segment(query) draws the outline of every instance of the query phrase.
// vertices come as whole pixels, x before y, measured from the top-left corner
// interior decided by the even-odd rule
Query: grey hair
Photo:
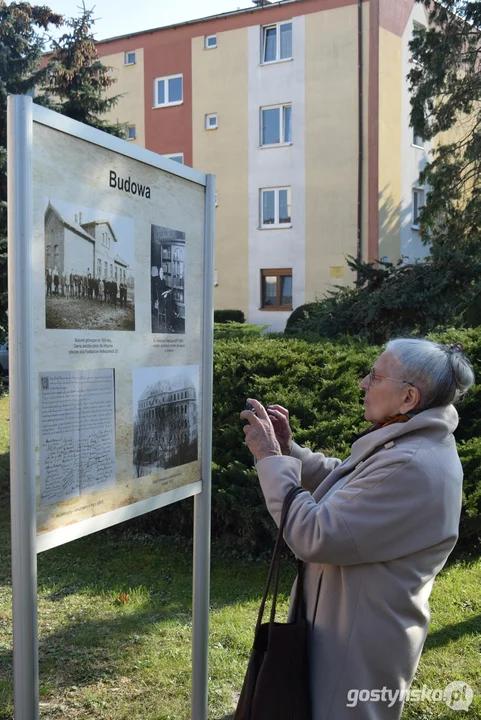
[[[446,406],[461,400],[475,381],[474,371],[470,362],[463,352],[463,345],[459,343],[448,345],[441,344],[424,339],[404,338],[397,338],[387,343],[386,351],[392,353],[399,363],[402,375],[400,379],[408,381],[420,390],[421,397],[418,409],[422,410],[439,406]]]

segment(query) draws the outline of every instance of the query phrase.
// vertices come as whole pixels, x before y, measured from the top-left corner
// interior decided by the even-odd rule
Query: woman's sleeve
[[[307,448],[302,448],[293,442],[291,452],[291,457],[295,458],[302,463],[300,480],[303,488],[307,490],[312,494],[320,484],[337,466],[341,464],[341,460],[336,458],[329,458],[320,452],[314,452]]]
[[[429,452],[430,471],[426,474],[425,463],[415,459],[415,453],[411,451],[397,457],[395,463],[380,457],[371,466],[333,494],[327,501],[318,503],[307,493],[301,493],[294,500],[290,509],[284,534],[286,541],[295,554],[304,561],[324,564],[345,565],[388,561],[421,551],[442,542],[453,546],[456,539],[461,503],[462,469],[451,466],[455,473],[449,473],[443,465],[443,458]],[[284,498],[290,488],[299,482],[301,469],[300,461],[292,457],[267,457],[257,463],[257,470],[268,509],[274,520],[279,523]]]

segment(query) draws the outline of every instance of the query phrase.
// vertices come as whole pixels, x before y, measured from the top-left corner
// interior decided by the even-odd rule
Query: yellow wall
[[[402,126],[402,38],[380,27],[379,32],[379,189],[379,257],[387,256],[391,258],[399,258],[401,245],[402,163]]]
[[[131,141],[140,146],[145,147],[144,98],[144,67],[143,48],[135,49],[136,57],[136,63],[132,65],[124,65],[124,52],[103,56],[101,59],[103,64],[112,68],[110,74],[118,80],[108,91],[107,96],[122,95],[115,107],[105,114],[105,119],[115,122],[120,122],[136,126],[136,141]]]
[[[218,282],[214,295],[216,307],[242,309],[247,315],[248,305],[248,167],[247,124],[248,104],[247,100],[248,68],[247,54],[248,28],[217,33],[217,49],[204,50],[204,36],[192,39],[192,73],[193,167],[217,175],[218,206],[216,212],[216,247],[215,264]],[[219,126],[217,130],[205,131],[205,114],[217,113]]]
[[[345,255],[356,255],[357,247],[358,145],[358,8],[354,5],[337,9],[305,15],[306,41],[306,161],[306,302],[322,296],[333,284],[348,285],[353,279],[345,263]],[[369,29],[369,5],[363,2],[364,43],[363,48],[364,70],[364,142],[365,152],[363,213],[364,255],[367,255],[367,148]],[[346,269],[341,278],[340,266]]]

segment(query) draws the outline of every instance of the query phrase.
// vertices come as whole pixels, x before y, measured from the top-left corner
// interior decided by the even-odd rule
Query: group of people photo
[[[97,278],[92,275],[89,268],[86,273],[80,274],[76,272],[61,272],[55,267],[46,269],[46,296],[94,300],[103,303],[108,303],[116,307],[118,301],[120,307],[127,307],[127,284],[123,281],[118,284],[115,278]]]

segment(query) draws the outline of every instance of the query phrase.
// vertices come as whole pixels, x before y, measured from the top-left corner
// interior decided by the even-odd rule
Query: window
[[[205,37],[204,45],[205,49],[212,49],[217,47],[217,41],[215,33],[214,35],[210,35],[206,36]]]
[[[410,39],[414,39],[420,36],[426,29],[426,27],[420,23],[414,20],[413,25],[412,38]],[[412,54],[409,60],[419,66],[423,65],[422,64],[418,59],[413,58]]]
[[[288,186],[287,188],[260,189],[261,199],[260,225],[262,228],[290,226],[291,222],[291,190]]]
[[[165,107],[165,106],[182,104],[183,100],[183,74],[155,79],[154,84],[154,107]]]
[[[287,310],[292,309],[292,269],[263,269],[261,272],[261,309],[266,309]]]
[[[418,35],[425,31],[426,27],[421,23],[417,21],[413,21],[413,35]]]
[[[165,157],[181,164],[185,163],[184,162],[184,157],[183,153],[176,153],[172,154],[166,154]]]
[[[130,140],[135,140],[136,138],[136,126],[134,125],[131,125],[127,126],[127,139]]]
[[[108,265],[107,261],[104,261],[104,278],[107,278],[108,269]]]
[[[412,144],[417,147],[423,148],[424,150],[424,142],[423,138],[422,138],[416,134],[414,128],[412,128]]]
[[[210,130],[217,129],[218,125],[217,114],[207,114],[205,117],[205,128],[206,130]]]
[[[279,106],[266,108],[261,108],[261,146],[289,144],[292,142],[292,106],[289,104]]]
[[[135,51],[128,51],[130,52],[125,52],[124,59],[124,65],[131,65],[136,63],[136,55]]]
[[[54,245],[54,267],[58,267],[60,258],[59,245]]]
[[[412,192],[412,226],[415,230],[420,228],[419,219],[419,214],[421,209],[424,205],[424,190],[419,188],[415,188]]]
[[[263,27],[262,44],[262,57],[261,61],[263,64],[275,62],[292,58],[292,22],[285,22]]]
[[[101,269],[102,263],[101,259],[98,259],[97,262],[97,277],[98,279],[101,275]]]

